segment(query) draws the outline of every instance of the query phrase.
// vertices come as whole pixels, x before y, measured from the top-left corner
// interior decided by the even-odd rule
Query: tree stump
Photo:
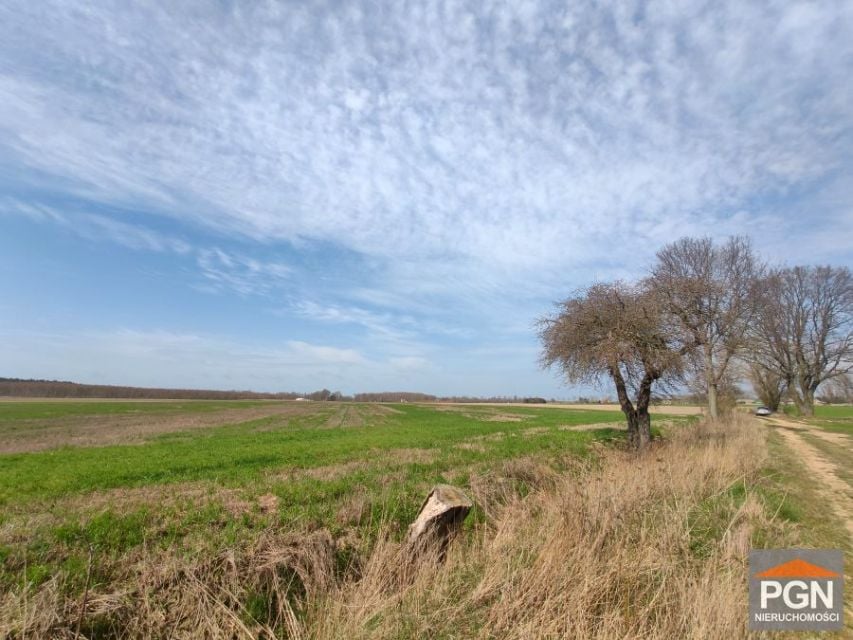
[[[439,561],[443,561],[449,544],[459,531],[473,504],[471,500],[458,488],[443,484],[434,486],[425,500],[415,521],[409,526],[407,544],[415,557],[428,550],[437,551]]]

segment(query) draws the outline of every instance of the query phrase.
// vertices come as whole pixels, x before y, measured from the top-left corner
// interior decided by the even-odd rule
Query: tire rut
[[[820,492],[845,526],[848,536],[853,540],[853,488],[838,475],[836,465],[827,459],[821,452],[802,437],[802,433],[816,436],[840,446],[850,446],[850,439],[841,434],[828,434],[810,426],[780,418],[773,418],[769,422],[783,438],[787,446],[792,449],[818,482]]]

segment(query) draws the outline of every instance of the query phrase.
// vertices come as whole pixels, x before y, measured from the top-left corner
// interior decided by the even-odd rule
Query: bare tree
[[[788,387],[788,384],[785,378],[774,367],[758,362],[751,362],[749,365],[749,379],[756,394],[760,402],[772,411],[777,412]]]
[[[685,342],[691,345],[697,356],[694,360],[700,376],[704,383],[710,417],[718,417],[718,390],[725,380],[729,366],[746,342],[747,330],[758,312],[757,280],[763,268],[755,256],[748,237],[733,237],[720,246],[716,246],[711,238],[683,238],[659,250],[650,283],[664,302],[665,309],[682,332]]]
[[[818,399],[828,404],[845,404],[853,402],[853,376],[847,374],[833,378],[821,387],[821,394]]]
[[[651,439],[649,407],[653,384],[669,382],[679,376],[681,368],[681,353],[673,343],[671,334],[664,325],[659,302],[648,290],[618,282],[593,286],[560,303],[557,314],[541,320],[539,333],[543,346],[541,361],[544,367],[558,365],[571,383],[597,383],[608,377],[615,386],[620,406],[627,419],[629,444],[633,447],[642,450]]]
[[[786,381],[791,396],[803,415],[813,415],[815,392],[822,383],[853,371],[853,278],[847,267],[797,267],[775,270],[763,281],[762,288],[764,300],[763,311],[755,328],[755,351],[763,362],[770,363],[774,372]]]

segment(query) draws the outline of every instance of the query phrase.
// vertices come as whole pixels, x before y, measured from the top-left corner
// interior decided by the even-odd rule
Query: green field
[[[31,582],[33,586],[58,574],[67,588],[79,588],[86,571],[88,553],[95,554],[99,581],[111,581],[111,573],[136,546],[159,547],[182,553],[215,552],[272,528],[297,532],[326,528],[336,535],[370,536],[381,525],[402,528],[414,517],[427,490],[437,482],[450,482],[475,493],[479,486],[493,482],[509,483],[511,490],[524,492],[539,464],[563,471],[587,455],[593,442],[622,439],[621,413],[520,407],[394,405],[250,402],[0,402],[0,430],[17,435],[19,448],[26,448],[32,435],[35,449],[0,456],[0,583]],[[145,431],[130,444],[69,446],[78,430],[101,430],[108,442],[156,422],[158,429]],[[180,426],[203,412],[210,421],[221,415],[231,420],[228,424],[183,430]],[[45,431],[51,433],[50,449],[39,438]],[[668,417],[660,423],[682,420]],[[482,513],[468,519],[474,524]]]
[[[512,408],[499,413],[494,410],[437,411],[423,406],[403,405],[363,426],[335,428],[327,424],[336,410],[323,407],[297,418],[270,417],[194,432],[174,432],[158,435],[140,445],[92,447],[60,447],[52,450],[3,456],[0,468],[0,505],[83,492],[199,480],[239,487],[256,482],[270,469],[304,469],[390,455],[386,462],[394,464],[394,450],[416,448],[433,450],[430,469],[440,470],[475,461],[501,459],[542,451],[576,451],[591,439],[614,435],[610,430],[577,433],[556,428],[561,425],[608,423],[620,420],[622,415],[613,413]],[[208,403],[165,407],[147,403],[102,404],[17,403],[9,412],[18,417],[60,419],[70,415],[114,413],[180,411],[211,411],[222,407]],[[454,448],[459,443],[481,438],[477,450]],[[505,436],[490,440],[485,437],[496,434]],[[12,418],[0,418],[8,424]]]
[[[853,435],[853,405],[816,405],[813,417],[806,419],[809,423],[823,428],[829,430]],[[796,411],[794,407],[786,407],[785,412],[792,416],[796,417]]]

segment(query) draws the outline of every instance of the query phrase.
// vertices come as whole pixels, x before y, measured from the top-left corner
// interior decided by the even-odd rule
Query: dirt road
[[[850,450],[853,446],[853,439],[845,434],[829,432],[816,427],[782,417],[774,416],[766,421],[782,436],[786,443],[799,457],[822,489],[826,501],[844,524],[849,535],[853,540],[853,487],[840,476],[837,466],[805,439],[804,434],[824,440],[835,446]]]

